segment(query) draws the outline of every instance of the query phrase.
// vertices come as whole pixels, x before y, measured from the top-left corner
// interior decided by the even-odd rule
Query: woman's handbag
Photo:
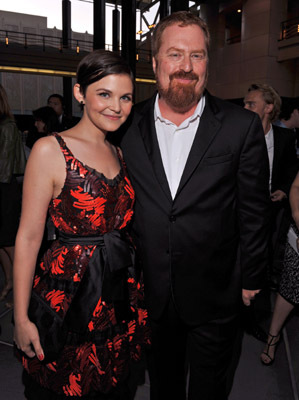
[[[61,318],[40,296],[33,291],[32,293],[28,311],[29,318],[37,327],[39,334],[41,345],[43,349],[45,357],[43,361],[46,363],[56,360],[61,351],[66,343],[68,332],[65,319]]]

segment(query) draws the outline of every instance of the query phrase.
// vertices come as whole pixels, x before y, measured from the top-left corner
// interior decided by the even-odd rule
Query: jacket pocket
[[[233,160],[233,154],[231,153],[227,154],[212,157],[208,157],[203,160],[203,164],[207,165],[211,165],[223,163],[228,162]]]

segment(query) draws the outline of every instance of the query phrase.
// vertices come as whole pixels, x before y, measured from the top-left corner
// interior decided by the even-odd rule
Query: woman
[[[131,110],[133,91],[133,77],[127,64],[116,54],[98,50],[87,55],[78,66],[74,95],[83,108],[83,117],[77,125],[60,136],[56,134],[40,139],[33,147],[25,174],[22,215],[16,243],[16,252],[14,268],[15,330],[14,338],[19,356],[24,366],[25,395],[28,400],[41,399],[127,399],[126,379],[128,375],[130,359],[139,359],[142,345],[148,343],[147,312],[138,305],[142,297],[132,264],[133,249],[125,229],[133,214],[134,193],[119,149],[111,145],[106,138],[106,134],[117,130],[126,120]],[[60,236],[46,253],[36,271],[35,264],[44,229],[48,206],[50,214]]]
[[[287,240],[284,258],[284,267],[282,273],[279,289],[276,300],[268,337],[267,343],[261,355],[261,360],[263,364],[267,366],[273,364],[276,349],[281,337],[281,330],[287,318],[295,306],[299,304],[299,255],[296,249],[296,247],[298,251],[299,239],[293,241]],[[290,192],[290,203],[292,212],[293,222],[291,226],[298,238],[299,236],[299,172],[297,175],[292,185]]]
[[[24,174],[25,164],[25,154],[20,135],[10,109],[6,92],[0,83],[0,208],[1,212],[0,217],[0,262],[3,268],[5,276],[5,283],[0,296],[0,301],[5,300],[13,285],[12,272],[12,268],[14,256],[14,249],[21,208],[21,191],[15,176]]]
[[[35,121],[34,125],[35,125],[37,131],[29,131],[28,136],[26,141],[26,145],[30,150],[36,141],[40,138],[48,135],[53,132],[57,132],[58,124],[58,119],[54,109],[48,106],[44,106],[33,111],[33,116]]]

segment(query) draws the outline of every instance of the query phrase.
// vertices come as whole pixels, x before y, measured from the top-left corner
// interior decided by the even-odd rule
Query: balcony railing
[[[8,46],[15,45],[28,49],[36,49],[44,51],[57,51],[62,52],[67,49],[78,53],[82,51],[89,52],[93,50],[93,42],[79,39],[69,39],[67,47],[64,47],[62,38],[53,36],[29,33],[14,31],[0,30],[0,44]],[[151,52],[140,48],[136,50],[136,62],[151,63]],[[106,44],[104,49],[112,51],[112,44]]]
[[[64,50],[63,41],[61,37],[57,37],[53,36],[37,34],[13,31],[0,30],[0,43],[4,44],[7,46],[14,44],[24,47],[25,49],[32,48],[42,48],[43,51],[50,50],[56,50],[61,52]],[[89,52],[93,50],[93,42],[79,39],[69,39],[67,48],[73,50],[78,53],[81,51]]]
[[[284,40],[289,39],[295,37],[299,37],[299,19],[298,17],[283,22],[281,23],[281,27],[280,40]]]

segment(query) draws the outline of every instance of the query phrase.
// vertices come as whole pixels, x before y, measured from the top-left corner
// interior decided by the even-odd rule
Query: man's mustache
[[[176,72],[175,72],[169,76],[170,80],[170,81],[176,78],[179,79],[185,79],[194,80],[198,81],[199,78],[198,75],[193,72],[178,71]]]

